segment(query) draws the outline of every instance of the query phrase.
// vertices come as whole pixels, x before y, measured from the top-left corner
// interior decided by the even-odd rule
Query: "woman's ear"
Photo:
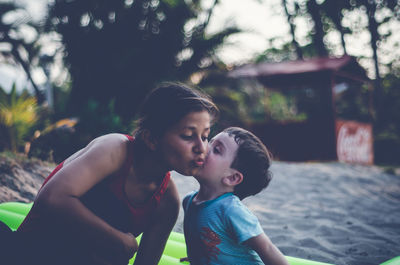
[[[226,185],[231,186],[235,186],[239,184],[243,181],[243,175],[239,171],[235,170],[230,175],[223,178],[223,183]]]
[[[142,139],[146,145],[151,151],[155,151],[157,146],[157,142],[155,138],[152,136],[149,130],[144,130],[142,134]]]

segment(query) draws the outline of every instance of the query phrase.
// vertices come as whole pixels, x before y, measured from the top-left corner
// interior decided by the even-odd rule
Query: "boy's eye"
[[[218,147],[214,147],[213,150],[214,153],[216,154],[220,154],[221,153]]]

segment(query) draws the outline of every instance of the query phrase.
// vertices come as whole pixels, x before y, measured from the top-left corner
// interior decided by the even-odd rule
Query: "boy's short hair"
[[[252,133],[244,129],[237,127],[229,127],[223,131],[233,138],[238,145],[238,149],[235,157],[230,167],[237,170],[243,174],[243,179],[241,183],[235,186],[234,193],[241,200],[249,196],[257,194],[262,190],[267,187],[272,177],[271,171],[269,170],[271,163],[271,154],[259,138]]]

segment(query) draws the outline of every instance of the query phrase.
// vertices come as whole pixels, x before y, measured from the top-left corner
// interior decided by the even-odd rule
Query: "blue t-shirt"
[[[239,200],[239,198],[231,193],[226,193],[215,199],[198,204],[193,204],[192,201],[197,192],[193,192],[185,196],[183,203],[183,208],[185,212],[184,223],[184,231],[187,248],[187,252],[191,265],[197,265],[238,264],[245,265],[264,264],[256,252],[243,243],[245,241],[253,237],[260,235],[263,231],[256,216]]]

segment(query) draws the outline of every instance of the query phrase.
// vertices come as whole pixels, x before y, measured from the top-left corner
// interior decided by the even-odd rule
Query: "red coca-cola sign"
[[[367,164],[373,164],[373,142],[372,125],[367,123],[363,123],[352,121],[336,120],[336,137],[337,135],[336,147],[338,160],[342,162],[354,163]]]

